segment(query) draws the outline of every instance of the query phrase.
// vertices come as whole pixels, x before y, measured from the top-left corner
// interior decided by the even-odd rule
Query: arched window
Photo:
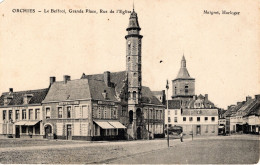
[[[133,94],[133,100],[136,100],[136,91],[134,91]]]
[[[188,94],[188,85],[186,85],[185,88],[185,94]]]
[[[129,123],[132,124],[133,120],[133,111],[131,109],[129,112]]]
[[[175,87],[175,94],[177,94],[177,87]]]

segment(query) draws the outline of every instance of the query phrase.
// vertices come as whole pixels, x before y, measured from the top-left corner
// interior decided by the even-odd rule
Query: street
[[[97,142],[54,140],[32,140],[10,139],[0,139],[0,163],[9,164],[14,163],[18,164],[21,163],[32,164],[41,163],[48,164],[52,163],[59,164],[59,163],[66,164],[76,164],[96,163],[101,164],[105,163],[118,164],[195,164],[226,164],[230,163],[241,164],[256,164],[259,159],[259,136],[255,135],[233,135],[231,136],[196,137],[195,137],[193,141],[189,138],[185,138],[182,144],[179,139],[171,139],[169,149],[167,146],[166,139],[128,141],[108,142],[107,141]]]

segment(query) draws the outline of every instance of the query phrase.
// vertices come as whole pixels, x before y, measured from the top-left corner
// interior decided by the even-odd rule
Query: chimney
[[[9,88],[9,92],[12,93],[13,93],[13,88]]]
[[[105,100],[106,98],[107,100],[107,93],[105,89],[104,92],[102,94]]]
[[[238,105],[243,102],[237,102],[237,106]]]
[[[69,75],[65,75],[63,76],[64,80],[64,83],[67,83],[67,81],[70,81],[70,76]]]
[[[50,84],[52,84],[56,81],[56,77],[50,77]]]
[[[111,87],[110,74],[110,73],[111,72],[107,71],[105,72],[104,73],[104,80],[105,84],[109,87]]]
[[[205,94],[205,100],[208,101],[208,94]]]
[[[255,99],[259,101],[260,101],[260,95],[255,95]]]

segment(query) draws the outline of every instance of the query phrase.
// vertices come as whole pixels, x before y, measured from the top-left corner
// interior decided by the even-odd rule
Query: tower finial
[[[133,12],[134,10],[134,0],[133,1]]]

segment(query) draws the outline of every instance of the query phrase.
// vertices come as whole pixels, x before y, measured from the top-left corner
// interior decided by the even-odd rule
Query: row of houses
[[[61,139],[84,140],[123,139],[144,139],[158,137],[164,137],[164,113],[165,107],[153,94],[150,88],[142,85],[142,62],[141,58],[142,40],[143,35],[140,35],[140,27],[138,21],[137,13],[133,10],[130,16],[127,29],[126,42],[126,70],[118,72],[112,72],[106,71],[102,74],[86,75],[83,73],[80,79],[71,80],[70,75],[64,75],[63,81],[56,81],[56,77],[50,77],[50,83],[48,88],[36,90],[20,91],[17,92],[10,88],[9,92],[2,93],[0,100],[0,136],[8,137]]]
[[[245,101],[239,102],[238,101],[236,105],[230,105],[227,110],[223,115],[223,116],[220,120],[220,124],[224,126],[225,127],[225,131],[227,134],[231,133],[248,133],[259,134],[260,120],[260,95],[255,95],[255,98],[248,96]]]

